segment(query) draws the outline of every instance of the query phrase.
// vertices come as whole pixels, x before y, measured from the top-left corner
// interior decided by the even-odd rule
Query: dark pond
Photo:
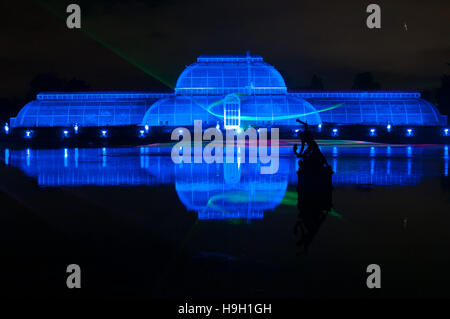
[[[2,149],[1,187],[4,206],[1,239],[6,248],[7,262],[3,264],[3,271],[11,274],[3,285],[18,295],[67,295],[65,266],[77,262],[83,269],[83,289],[76,293],[82,296],[105,296],[190,297],[208,298],[223,297],[367,297],[450,296],[447,288],[450,283],[450,181],[448,175],[448,145],[391,145],[342,142],[336,145],[325,144],[320,146],[335,174],[333,199],[335,214],[328,216],[313,239],[306,254],[299,254],[293,229],[297,216],[297,161],[289,145],[280,149],[279,171],[272,175],[260,175],[260,164],[241,163],[227,164],[173,164],[169,146],[157,145],[127,148],[85,148],[45,150],[29,149],[18,150]],[[382,268],[382,290],[369,290],[366,286],[366,266],[375,263]]]

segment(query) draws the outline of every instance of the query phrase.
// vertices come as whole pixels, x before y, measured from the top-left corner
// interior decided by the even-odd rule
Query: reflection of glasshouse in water
[[[295,124],[295,119],[299,118],[314,126],[323,122],[339,124],[437,126],[445,125],[447,120],[432,104],[420,98],[420,92],[289,92],[282,76],[274,67],[264,62],[260,56],[252,55],[235,55],[233,56],[201,56],[181,73],[178,79],[174,93],[134,92],[42,93],[38,94],[36,100],[28,103],[10,123],[12,128],[53,127],[73,127],[74,125],[87,127],[124,126],[130,125],[156,127],[193,125],[193,120],[202,120],[206,125],[230,128],[253,126],[273,126],[288,127]]]
[[[140,148],[103,148],[44,150],[4,150],[4,163],[21,169],[28,175],[36,179],[39,185],[46,187],[65,186],[84,186],[88,185],[103,186],[155,186],[173,184],[180,200],[188,210],[195,211],[200,218],[262,218],[265,211],[271,210],[284,203],[283,199],[287,196],[286,190],[289,184],[295,191],[297,162],[297,158],[281,156],[278,174],[260,174],[259,164],[184,164],[174,165],[170,157],[160,153],[165,151],[155,147],[142,147]],[[448,147],[436,149],[433,158],[440,159],[439,163],[423,160],[422,151],[411,147],[386,147],[352,147],[348,148],[332,147],[322,149],[334,171],[333,182],[335,186],[342,185],[385,186],[414,185],[424,178],[438,176],[448,176]]]
[[[262,218],[264,211],[272,210],[281,203],[288,185],[289,166],[285,165],[277,174],[260,174],[259,164],[238,165],[237,163],[227,163],[220,165],[199,164],[189,165],[184,164],[176,166],[175,173],[175,185],[178,196],[184,205],[190,210],[196,211],[200,219],[249,218],[247,219]]]

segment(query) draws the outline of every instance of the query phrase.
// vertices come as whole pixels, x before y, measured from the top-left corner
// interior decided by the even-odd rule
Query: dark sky
[[[38,74],[52,72],[67,78],[75,77],[87,81],[94,90],[162,90],[169,89],[147,73],[152,73],[166,82],[174,84],[179,73],[200,54],[244,53],[248,50],[261,56],[280,71],[291,89],[307,86],[314,73],[323,78],[326,89],[350,89],[355,73],[371,70],[384,89],[422,89],[438,86],[440,76],[450,71],[450,1],[425,0],[367,1],[350,0],[342,1],[233,1],[199,1],[183,0],[145,1],[141,0],[63,1],[6,1],[2,0],[0,26],[1,37],[0,64],[2,75],[0,97],[24,96],[28,90],[30,80]],[[82,31],[67,29],[65,22],[65,8],[70,3],[78,3],[82,10]],[[371,2],[380,4],[382,11],[382,30],[371,30],[366,27],[366,6]],[[402,26],[406,22],[408,31]]]

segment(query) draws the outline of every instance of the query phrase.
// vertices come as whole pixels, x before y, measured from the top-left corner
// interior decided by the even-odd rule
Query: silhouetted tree
[[[379,90],[381,87],[380,83],[376,82],[375,81],[371,72],[365,72],[361,73],[357,73],[355,77],[353,83],[352,89],[355,90]]]
[[[31,80],[29,85],[30,89],[27,95],[28,100],[34,99],[37,93],[49,91],[85,91],[89,89],[89,85],[85,81],[74,78],[68,80],[64,79],[53,73],[43,73],[37,75]]]
[[[438,88],[436,92],[436,99],[438,107],[442,113],[449,115],[450,113],[450,75],[446,74],[444,74],[441,78],[441,87]]]
[[[9,118],[12,117],[16,116],[19,111],[24,105],[26,102],[19,98],[15,97],[13,98],[0,98],[0,127],[4,127],[3,126],[4,123],[9,122]]]
[[[4,122],[9,121],[9,118],[17,115],[17,114],[24,105],[30,101],[35,99],[37,93],[48,91],[87,91],[90,87],[85,81],[74,78],[69,80],[62,78],[55,74],[51,73],[43,73],[35,76],[29,83],[29,90],[24,99],[16,97],[14,98],[0,98],[0,127],[2,127]]]
[[[314,74],[311,80],[311,82],[308,88],[306,89],[313,90],[324,90],[324,86],[323,83],[322,78],[321,78],[315,74]]]

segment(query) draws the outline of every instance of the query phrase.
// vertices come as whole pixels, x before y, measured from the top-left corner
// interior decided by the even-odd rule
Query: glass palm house
[[[35,100],[30,102],[23,107],[15,118],[10,119],[10,128],[68,127],[118,127],[123,126],[152,127],[185,127],[192,126],[195,120],[201,120],[205,127],[217,126],[228,129],[252,127],[275,127],[286,128],[298,126],[297,117],[309,124],[319,126],[323,123],[332,123],[348,125],[386,125],[441,126],[446,125],[448,119],[439,113],[436,107],[424,99],[417,92],[369,91],[299,92],[289,91],[281,74],[258,55],[246,55],[233,55],[199,56],[196,62],[186,67],[179,77],[173,93],[143,92],[120,92],[40,93]]]

